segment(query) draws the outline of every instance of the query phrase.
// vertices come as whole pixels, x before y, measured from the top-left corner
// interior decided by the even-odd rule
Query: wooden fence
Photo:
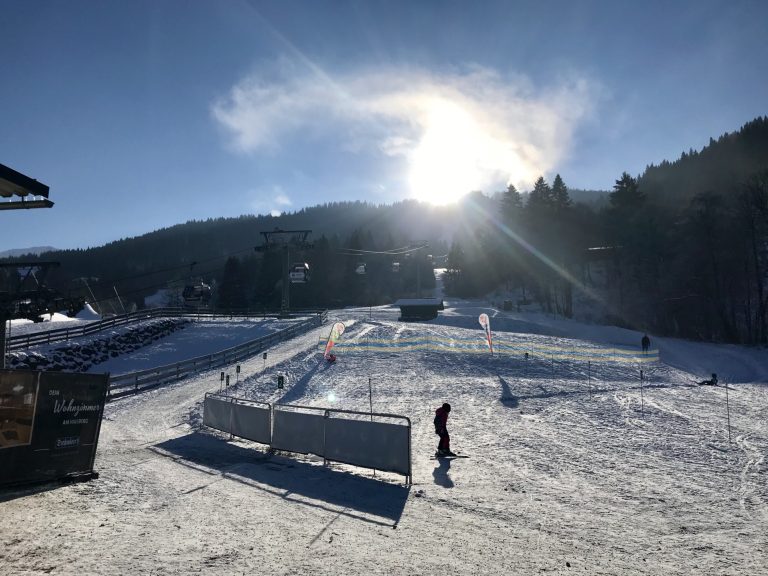
[[[69,327],[51,330],[45,330],[12,336],[7,340],[6,347],[7,351],[27,348],[37,345],[44,345],[90,335],[109,329],[144,320],[162,317],[189,318],[194,319],[239,318],[255,318],[280,317],[280,312],[260,310],[204,310],[198,311],[182,308],[158,308],[156,309],[147,309],[128,314],[116,316],[97,321],[90,322],[83,326]],[[320,311],[300,311],[294,312],[292,316],[302,316]]]
[[[327,321],[327,311],[323,311],[309,319],[295,324],[285,329],[233,347],[211,354],[194,358],[176,363],[140,371],[110,377],[110,385],[108,395],[108,400],[135,393],[141,390],[181,380],[192,374],[231,364],[251,357],[279,343],[290,339],[321,325]]]

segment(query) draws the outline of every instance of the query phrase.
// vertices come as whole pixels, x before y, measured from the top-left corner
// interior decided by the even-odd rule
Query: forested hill
[[[61,266],[51,271],[47,279],[48,286],[66,293],[75,292],[91,299],[81,278],[94,279],[88,283],[98,299],[114,296],[114,287],[129,300],[141,305],[145,296],[170,283],[184,283],[193,278],[209,282],[221,278],[226,260],[233,256],[243,261],[256,258],[255,247],[264,243],[261,231],[309,229],[313,231],[308,241],[320,242],[324,237],[333,248],[352,247],[373,250],[386,250],[424,241],[429,242],[435,255],[446,253],[456,218],[456,208],[437,207],[413,201],[404,201],[389,205],[376,205],[364,202],[332,202],[277,216],[243,216],[236,218],[214,218],[203,221],[192,221],[159,230],[137,237],[118,240],[99,247],[48,252],[41,256],[25,256],[26,261],[36,259],[60,262]],[[311,260],[311,254],[296,254],[294,258]]]
[[[711,143],[701,151],[684,153],[679,160],[649,167],[639,179],[625,172],[618,177],[605,205],[575,205],[559,174],[551,184],[541,177],[530,191],[519,192],[511,186],[495,209],[505,227],[458,237],[448,256],[447,292],[465,296],[483,295],[501,286],[517,291],[517,302],[538,302],[544,309],[569,317],[579,315],[661,334],[708,340],[768,344],[768,119],[761,117]]]
[[[759,117],[744,125],[739,131],[724,134],[716,140],[710,138],[710,143],[700,151],[692,150],[684,152],[678,160],[670,162],[665,160],[658,165],[649,165],[638,181],[639,189],[652,200],[665,206],[677,208],[686,206],[697,194],[704,193],[727,194],[732,190],[735,184],[742,183],[755,173],[768,169],[768,117]]]
[[[247,216],[194,221],[94,248],[45,253],[37,258],[61,262],[46,281],[50,287],[65,293],[100,300],[120,295],[141,307],[145,297],[163,287],[178,291],[186,284],[200,280],[213,284],[213,305],[225,307],[279,308],[282,268],[276,253],[256,253],[264,231],[310,229],[314,249],[291,254],[292,262],[309,262],[312,282],[291,287],[291,305],[302,307],[384,304],[399,297],[416,295],[433,281],[428,255],[447,257],[446,293],[464,297],[484,296],[502,287],[505,296],[569,317],[585,310],[595,321],[616,323],[661,334],[723,341],[768,344],[768,118],[760,117],[698,151],[685,153],[678,160],[649,167],[637,180],[627,173],[605,176],[616,179],[612,192],[570,190],[559,174],[550,183],[541,176],[528,191],[509,186],[502,194],[470,193],[455,205],[439,207],[408,200],[385,206],[358,202],[329,203],[278,216]],[[429,242],[429,250],[395,256],[380,252]],[[0,285],[14,282],[11,274],[0,269]],[[350,255],[350,249],[370,251],[368,256]]]

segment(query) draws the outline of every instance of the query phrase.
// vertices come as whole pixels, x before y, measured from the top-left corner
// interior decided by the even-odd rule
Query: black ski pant
[[[438,450],[450,451],[450,438],[447,429],[435,431],[440,436],[440,440],[438,446]]]

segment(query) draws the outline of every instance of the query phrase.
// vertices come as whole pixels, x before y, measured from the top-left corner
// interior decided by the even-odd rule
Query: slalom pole
[[[554,366],[554,351],[551,351],[551,384],[554,385],[554,377],[555,373]]]
[[[368,379],[369,389],[369,404],[370,416],[371,422],[373,422],[372,401],[372,388],[371,379],[370,375]],[[376,474],[376,470],[374,467],[373,471],[373,475],[375,478]]]
[[[729,444],[731,443],[731,432],[730,417],[729,404],[728,387],[728,383],[726,379],[725,381],[726,397],[727,419],[728,432]]]
[[[528,368],[529,352],[525,352],[525,357],[524,355],[525,360],[524,367],[524,378],[527,378],[528,374]]]
[[[643,390],[643,386],[644,376],[642,368],[640,371],[640,376],[641,398],[641,412],[643,419],[644,417],[644,405]]]
[[[492,335],[490,327],[490,323],[489,322],[487,329],[487,337],[491,354],[492,358],[494,354],[493,350]]]
[[[369,389],[369,403],[370,415],[371,421],[373,421],[372,404],[372,390],[371,379],[370,375],[368,379]]]

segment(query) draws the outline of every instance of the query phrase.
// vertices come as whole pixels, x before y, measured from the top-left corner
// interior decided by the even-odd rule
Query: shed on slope
[[[442,299],[432,298],[420,298],[416,299],[399,299],[393,305],[401,308],[401,315],[400,320],[407,321],[430,320],[438,317],[438,311],[444,310],[444,305]]]

